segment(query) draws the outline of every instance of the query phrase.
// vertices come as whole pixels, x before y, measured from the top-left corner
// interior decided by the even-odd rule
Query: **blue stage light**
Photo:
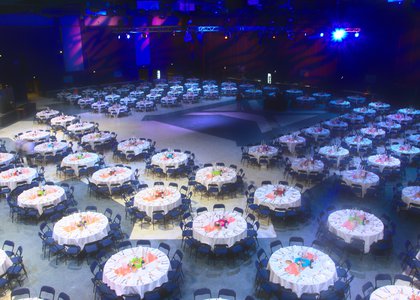
[[[320,37],[324,37],[324,33],[322,33],[324,32],[320,33]]]
[[[127,39],[130,39],[131,35],[130,37],[130,34],[127,33],[126,36]]]
[[[357,38],[360,36],[359,32],[357,32],[353,35]]]
[[[340,28],[336,28],[332,33],[332,37],[333,41],[341,42],[347,35],[347,33],[344,29]]]

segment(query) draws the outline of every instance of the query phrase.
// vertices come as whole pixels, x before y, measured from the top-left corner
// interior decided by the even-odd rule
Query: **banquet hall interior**
[[[420,299],[420,101],[420,1],[416,0],[47,0],[1,0],[0,11],[0,299],[104,300],[215,299],[222,300],[283,299],[324,300],[347,299]]]

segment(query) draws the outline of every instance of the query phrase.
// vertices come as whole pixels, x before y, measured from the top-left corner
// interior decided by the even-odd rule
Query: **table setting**
[[[107,185],[111,190],[111,184],[122,184],[127,181],[129,181],[134,178],[133,177],[134,175],[132,170],[126,167],[109,167],[98,170],[92,175],[91,182],[92,182],[97,185],[99,184],[103,184]]]
[[[396,131],[401,129],[401,125],[397,122],[390,120],[385,120],[387,121],[382,121],[377,123],[377,126],[385,129],[389,131],[395,130]]]
[[[272,210],[279,209],[286,209],[293,208],[301,206],[301,194],[296,188],[288,186],[282,185],[273,185],[265,185],[258,188],[256,190],[254,193],[254,203],[259,205],[263,205],[268,207]]]
[[[48,139],[50,136],[50,131],[46,130],[30,130],[18,136],[18,139],[27,141],[31,141],[36,142],[36,141]]]
[[[394,300],[420,300],[420,290],[412,286],[394,285],[387,285],[377,288],[379,289],[374,290],[370,296],[369,300],[381,300],[385,299]]]
[[[368,157],[367,162],[368,160],[368,164],[373,165],[379,167],[380,173],[381,171],[382,173],[385,168],[396,168],[400,167],[400,160],[397,158],[384,154],[376,154],[378,155],[373,155]]]
[[[327,129],[320,126],[315,126],[307,128],[304,130],[305,134],[306,134],[312,137],[317,141],[319,137],[325,138],[329,136],[330,134],[330,130]]]
[[[0,166],[6,166],[8,165],[14,160],[15,156],[14,154],[10,153],[0,153]]]
[[[86,122],[79,122],[81,123],[76,123],[68,126],[66,129],[70,132],[78,132],[82,133],[94,131],[95,125],[94,123]]]
[[[78,212],[62,218],[53,226],[53,238],[58,244],[63,245],[67,244],[70,245],[76,245],[83,249],[86,244],[98,241],[107,236],[110,229],[108,218],[103,214],[95,212]]]
[[[413,134],[409,136],[408,135],[407,141],[414,144],[415,145],[419,145],[420,143],[420,134]]]
[[[297,89],[288,89],[285,91],[287,95],[297,97],[301,95],[303,95],[303,90]]]
[[[75,121],[76,117],[75,116],[67,115],[60,115],[62,116],[58,116],[51,119],[50,122],[52,126],[57,126],[66,127],[66,126],[74,121]]]
[[[385,111],[391,108],[390,104],[379,101],[375,101],[377,102],[373,102],[369,103],[368,107],[372,108],[378,111]]]
[[[359,108],[354,108],[353,111],[354,113],[359,114],[370,117],[374,117],[377,111],[371,108],[365,107],[357,107]]]
[[[395,114],[391,114],[386,117],[388,120],[397,122],[401,124],[402,123],[408,123],[412,121],[413,119],[412,117],[406,114],[401,113],[397,113]]]
[[[364,118],[363,115],[358,114],[354,113],[348,113],[341,116],[345,121],[353,124],[354,123],[360,123],[364,122]]]
[[[297,172],[301,171],[309,173],[314,172],[320,173],[323,172],[324,168],[324,163],[320,160],[316,160],[312,158],[297,158],[299,159],[294,159],[292,162],[291,168],[295,171]]]
[[[0,173],[0,186],[5,186],[9,187],[10,190],[14,190],[17,186],[18,181],[19,182],[25,182],[29,184],[30,184],[35,177],[37,177],[37,170],[33,168],[25,167],[17,167],[19,168],[14,168],[1,172]]]
[[[372,140],[369,139],[359,135],[352,135],[354,136],[349,136],[344,139],[345,143],[350,146],[355,146],[357,147],[357,151],[359,151],[362,146],[362,148],[371,147],[372,145]]]
[[[298,134],[293,134],[289,135],[286,135],[282,136],[277,139],[280,143],[285,144],[286,144],[290,153],[295,153],[295,151],[296,145],[301,144],[303,144],[303,146],[306,142],[305,138],[297,135]]]
[[[337,144],[328,146],[321,147],[319,150],[319,154],[320,154],[328,158],[336,158],[337,160],[337,167],[339,167],[340,163],[341,160],[349,155],[349,150],[343,147],[339,146],[337,141]]]
[[[316,102],[316,98],[315,97],[307,96],[298,96],[300,97],[296,97],[296,101],[302,104],[314,104]]]
[[[127,151],[133,151],[135,155],[139,154],[150,147],[150,142],[144,139],[136,138],[129,138],[129,139],[122,141],[118,144],[117,149],[127,155]]]
[[[210,184],[216,184],[220,189],[223,184],[233,183],[236,182],[237,177],[237,173],[235,169],[227,167],[217,166],[209,166],[211,167],[206,167],[198,170],[196,174],[196,181],[207,187]]]
[[[267,144],[263,144],[261,145],[253,146],[249,147],[248,152],[248,154],[258,159],[258,162],[261,156],[266,156],[264,157],[271,158],[278,154],[278,149],[272,146],[266,145]]]
[[[113,103],[113,102],[117,102],[121,97],[120,95],[116,94],[109,94],[111,95],[106,95],[105,98],[106,101]]]
[[[372,172],[366,171],[362,169],[358,169],[356,170],[352,170],[342,171],[341,173],[342,179],[347,185],[351,187],[353,184],[360,185],[362,188],[362,197],[364,197],[368,188],[374,186],[378,185],[380,179],[378,175],[377,175]]]
[[[406,203],[408,205],[414,204],[419,207],[420,203],[420,186],[411,186],[403,188],[402,193],[402,201]]]
[[[226,244],[229,248],[236,242],[241,240],[247,236],[247,224],[242,215],[236,212],[226,212],[208,211],[201,214],[194,218],[192,227],[193,231],[193,237],[201,242],[210,245],[212,249],[216,244]]]
[[[13,263],[9,257],[4,250],[0,249],[0,276],[4,275],[6,273],[7,269],[13,265]]]
[[[366,135],[372,138],[375,138],[379,136],[384,137],[386,133],[385,130],[382,129],[377,127],[371,126],[369,127],[361,128],[360,131],[363,135]]]
[[[352,238],[362,239],[364,242],[364,253],[368,253],[372,244],[383,239],[384,225],[381,220],[372,214],[356,209],[346,209],[342,210],[339,210],[332,213],[328,216],[328,228],[330,232],[341,238],[347,243],[351,243]]]
[[[153,211],[163,210],[165,214],[169,211],[182,204],[181,195],[178,189],[170,186],[166,187],[162,186],[154,186],[139,191],[134,197],[134,206],[138,208],[141,211],[145,211],[148,216],[153,217]]]
[[[186,164],[188,160],[188,155],[185,153],[181,152],[177,152],[168,150],[168,151],[161,152],[156,154],[152,156],[151,161],[152,164],[158,166],[163,169],[164,172],[166,172],[168,167],[171,166],[177,168],[182,165]]]
[[[393,144],[395,145],[391,145],[390,150],[398,156],[405,155],[409,156],[409,162],[411,163],[412,160],[415,156],[420,154],[420,149],[417,147],[410,144]]]
[[[399,113],[406,115],[408,115],[412,117],[417,117],[415,116],[420,115],[420,110],[413,108],[401,108],[403,109],[399,109],[398,112]]]
[[[47,120],[52,118],[60,114],[61,113],[57,110],[51,109],[49,108],[47,108],[43,110],[36,113],[36,117],[43,120]]]
[[[122,105],[127,106],[131,105],[135,105],[138,100],[139,99],[133,96],[129,96],[131,97],[125,97],[120,99],[119,102]]]
[[[110,103],[109,102],[100,100],[96,102],[91,105],[91,108],[98,111],[99,112],[101,112],[108,108],[110,105]]]
[[[66,142],[56,141],[54,142],[46,142],[35,146],[34,149],[35,153],[39,153],[42,155],[44,155],[49,152],[52,152],[54,156],[59,152],[63,151],[63,150],[67,149],[68,145]]]
[[[317,93],[313,93],[312,96],[322,101],[328,100],[332,95],[330,93],[322,92],[315,92]]]
[[[84,97],[86,98],[82,98],[78,100],[78,105],[82,108],[87,107],[87,106],[91,107],[91,106],[95,101],[95,99],[91,97]]]
[[[324,122],[324,126],[325,125],[330,128],[335,129],[344,129],[348,127],[348,123],[336,118],[337,119],[332,119]]]
[[[337,100],[332,100],[329,102],[330,106],[336,107],[339,108],[350,108],[351,104],[350,102],[342,99],[335,99]]]
[[[40,216],[42,215],[44,207],[51,205],[56,205],[62,201],[66,200],[66,195],[65,191],[62,187],[54,185],[43,185],[45,186],[34,187],[28,190],[23,191],[17,198],[17,202],[18,206],[25,208],[33,208],[37,210]]]
[[[281,285],[285,288],[290,289],[299,297],[305,293],[319,293],[327,289],[334,284],[338,277],[336,271],[336,267],[332,259],[326,254],[314,248],[294,245],[292,246],[281,248],[273,253],[270,258],[267,267],[270,272],[270,282]]]
[[[76,175],[78,175],[80,166],[91,167],[95,165],[99,160],[99,156],[95,153],[87,152],[76,152],[78,153],[73,153],[69,155],[64,158],[63,159],[61,163],[61,167],[68,167],[74,170]]]
[[[93,150],[94,146],[95,148],[95,143],[99,143],[102,144],[112,139],[113,137],[114,136],[110,133],[106,132],[96,132],[92,133],[89,133],[85,135],[82,136],[81,141],[83,143],[89,143]]]

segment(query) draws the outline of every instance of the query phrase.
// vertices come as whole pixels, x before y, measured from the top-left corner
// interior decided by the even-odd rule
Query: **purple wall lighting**
[[[65,68],[66,72],[73,72],[80,71],[84,70],[83,48],[82,41],[81,30],[78,16],[68,16],[60,18],[61,31],[62,35],[63,47],[63,53]]]

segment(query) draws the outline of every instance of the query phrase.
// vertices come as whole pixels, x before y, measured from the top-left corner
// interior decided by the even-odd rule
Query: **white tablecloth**
[[[296,98],[296,101],[301,103],[304,104],[314,104],[316,102],[316,98],[315,97],[305,96],[300,96]]]
[[[372,145],[372,141],[370,139],[360,136],[348,136],[350,137],[346,137],[344,140],[346,144],[352,146],[356,146],[358,151],[359,151],[360,147],[369,147]]]
[[[306,129],[305,128],[305,133],[308,135],[312,136],[315,140],[316,142],[318,138],[319,137],[328,137],[330,134],[330,130],[320,127],[311,127]]]
[[[420,149],[417,147],[410,145],[391,145],[390,149],[393,152],[398,156],[402,155],[400,154],[409,155],[409,160],[411,161],[416,155],[420,154]]]
[[[80,212],[82,213],[77,213],[64,217],[55,224],[53,230],[53,237],[56,242],[61,245],[67,244],[72,245],[77,245],[83,249],[85,245],[102,239],[108,235],[109,229],[109,225],[108,218],[103,214],[95,212]]]
[[[391,121],[387,120],[389,121],[379,122],[377,124],[379,127],[387,129],[388,131],[393,130],[397,130],[401,129],[401,125],[399,123],[392,121]]]
[[[350,107],[350,103],[349,101],[338,99],[340,100],[332,100],[329,102],[331,106],[333,106],[343,108],[348,108]]]
[[[110,95],[105,96],[105,100],[108,101],[112,102],[115,101],[119,100],[120,99],[120,95],[112,94]]]
[[[343,129],[348,127],[348,123],[345,122],[337,119],[334,119],[326,121],[324,123],[327,127],[332,128],[341,129],[339,128]]]
[[[419,206],[420,204],[420,186],[411,186],[409,187],[405,187],[402,191],[402,201],[403,201],[409,205],[413,203],[414,204]]]
[[[384,238],[383,237],[384,226],[381,220],[372,214],[359,210],[344,209],[336,211],[330,214],[328,218],[328,225],[329,231],[341,238],[347,243],[350,243],[352,238],[362,239],[365,243],[364,252],[368,253],[372,244]],[[369,222],[364,225],[361,222],[364,217]]]
[[[254,146],[250,147],[248,151],[249,155],[256,157],[259,160],[261,156],[265,156],[269,158],[271,158],[276,155],[277,155],[278,151],[278,149],[272,146],[265,145],[261,145],[259,146]]]
[[[306,141],[304,137],[299,136],[285,135],[278,138],[278,140],[279,142],[287,145],[288,149],[291,153],[295,153],[295,149],[296,145],[301,144],[305,144]]]
[[[152,156],[151,161],[152,164],[158,166],[163,169],[164,172],[166,172],[168,166],[173,166],[176,168],[186,163],[188,159],[188,155],[184,153],[180,152],[166,151],[164,152],[158,153]]]
[[[19,195],[17,199],[17,203],[20,207],[29,208],[34,208],[38,210],[40,216],[43,212],[43,207],[51,205],[56,205],[61,202],[65,200],[66,198],[65,190],[59,186],[46,185],[41,187],[36,187],[26,190]]]
[[[225,244],[230,248],[235,242],[239,241],[247,236],[247,224],[244,218],[239,214],[235,212],[214,212],[210,211],[201,214],[193,220],[193,237],[201,242],[210,245],[213,249],[216,244]],[[215,222],[223,219],[228,221],[227,228],[221,226],[215,226]]]
[[[99,111],[100,112],[104,110],[108,107],[109,107],[110,103],[105,101],[100,101],[93,103],[91,106],[91,108]]]
[[[311,95],[319,99],[328,99],[332,96],[331,95],[330,93],[319,92],[315,93],[314,93]]]
[[[81,122],[83,123],[78,123],[70,125],[67,128],[68,131],[73,132],[79,132],[83,133],[88,131],[92,131],[95,126],[95,124],[87,122]]]
[[[84,143],[89,143],[93,149],[95,142],[98,142],[102,144],[109,140],[110,140],[114,137],[113,136],[111,133],[99,132],[93,132],[95,133],[90,133],[85,135],[81,138],[81,142]]]
[[[136,90],[138,91],[134,91],[130,92],[130,93],[129,95],[133,97],[141,97],[145,94],[144,93],[143,91]]]
[[[387,119],[400,123],[405,123],[410,122],[414,119],[413,118],[405,114],[399,113],[395,114],[391,114],[387,116]]]
[[[17,182],[26,181],[29,185],[32,181],[37,175],[37,173],[36,169],[25,167],[23,168],[15,168],[4,171],[0,173],[0,186],[7,186],[12,190],[16,188],[17,184]]]
[[[364,115],[370,116],[374,116],[376,113],[377,112],[373,109],[364,107],[360,107],[358,108],[354,108],[353,111],[354,113]]]
[[[51,110],[51,109],[49,110],[43,110],[36,113],[36,116],[41,119],[49,119],[54,117],[58,115],[60,112],[56,110]]]
[[[293,159],[291,167],[294,171],[298,172],[299,171],[303,171],[308,173],[312,172],[316,172],[320,173],[324,170],[324,165],[322,161],[320,160],[312,160],[304,158],[301,158],[297,159]]]
[[[398,112],[402,114],[410,115],[411,116],[420,115],[420,110],[419,110],[412,108],[401,108],[403,109],[399,109]]]
[[[134,175],[132,170],[128,168],[124,167],[110,167],[102,169],[101,169],[93,173],[91,181],[92,182],[98,185],[99,184],[105,184],[109,186],[110,188],[111,184],[121,184],[132,179]]]
[[[285,91],[288,95],[295,96],[295,97],[299,96],[303,94],[303,91],[298,89],[289,89]]]
[[[347,99],[348,100],[351,102],[353,102],[359,104],[365,102],[366,98],[362,96],[352,95],[353,96],[348,96]]]
[[[217,184],[220,189],[223,184],[236,182],[237,176],[237,172],[233,168],[214,166],[216,167],[206,167],[198,170],[196,174],[196,181],[208,187],[209,184]]]
[[[49,138],[50,134],[50,132],[45,130],[31,130],[29,131],[24,133],[18,137],[20,140],[33,141],[37,141],[41,139],[45,139]]]
[[[407,139],[410,143],[412,143],[416,145],[419,145],[420,143],[420,134],[412,134],[414,135],[410,135]]]
[[[337,168],[340,164],[341,159],[349,155],[349,150],[342,147],[328,146],[324,146],[319,149],[319,154],[323,155],[330,158],[337,158]]]
[[[362,115],[351,113],[346,114],[342,115],[342,118],[346,121],[350,123],[360,123],[364,121],[364,117]]]
[[[420,297],[420,291],[414,287],[398,285],[388,285],[379,288],[372,292],[370,296],[370,300],[385,300],[383,299],[392,300],[418,300]]]
[[[170,210],[181,205],[181,195],[179,191],[173,187],[169,187],[156,186],[147,188],[140,191],[135,195],[134,200],[134,206],[138,207],[140,211],[145,211],[148,216],[152,216],[154,211],[162,210],[166,213]]]
[[[130,104],[130,105],[134,105],[138,100],[137,98],[133,97],[123,97],[125,98],[121,98],[119,102],[121,102],[119,103],[126,106]]]
[[[119,115],[119,114],[128,112],[128,110],[127,106],[123,105],[116,104],[109,107],[108,110],[109,113]]]
[[[382,102],[370,102],[368,106],[376,110],[381,111],[388,110],[390,108],[390,104]]]
[[[78,100],[78,105],[81,106],[91,106],[95,101],[95,99],[93,98],[82,98]]]
[[[90,167],[94,166],[97,161],[99,160],[99,156],[98,155],[94,153],[84,152],[80,152],[72,154],[71,154],[67,156],[62,160],[61,165],[63,167],[69,167],[73,169],[75,172],[78,176],[78,172],[79,166],[83,166]]]
[[[13,265],[12,261],[11,260],[7,255],[1,248],[0,251],[0,276],[6,273],[7,269]]]
[[[378,136],[384,136],[386,134],[385,130],[381,129],[382,128],[371,127],[367,127],[365,128],[361,128],[360,132],[364,135],[370,136],[370,137],[374,138]]]
[[[65,127],[68,123],[73,122],[76,118],[77,117],[67,115],[63,115],[63,116],[54,117],[54,118],[50,120],[51,125],[56,126],[61,126]]]
[[[2,166],[9,165],[12,160],[13,160],[15,156],[13,154],[9,153],[0,153],[0,165]]]
[[[270,281],[292,290],[299,297],[304,293],[319,293],[327,289],[334,284],[337,279],[336,267],[332,259],[324,253],[316,249],[302,246],[291,246],[282,248],[274,252],[271,256],[268,263],[268,268],[270,271]],[[308,266],[303,267],[296,264],[304,258],[303,264],[308,260],[313,260],[312,267]]]
[[[363,198],[366,192],[369,187],[377,185],[379,182],[379,176],[371,172],[366,171],[362,170],[347,170],[349,171],[344,171],[341,173],[342,177],[342,179],[346,184],[350,186],[353,184],[361,185],[362,189],[362,196]]]
[[[386,168],[384,167],[391,168],[396,168],[400,166],[400,160],[397,158],[391,156],[383,155],[373,155],[368,157],[368,162],[370,165],[374,165],[379,167],[381,173]]]
[[[259,205],[264,205],[268,207],[272,210],[274,210],[277,208],[283,209],[287,209],[301,206],[301,193],[296,189],[292,187],[281,185],[264,185],[256,190],[254,194],[255,203]]]
[[[134,151],[135,156],[136,155],[140,153],[144,150],[149,148],[151,143],[146,140],[144,140],[136,138],[131,138],[129,139],[119,143],[117,147],[118,150],[123,152],[124,154],[128,151]]]
[[[126,294],[139,294],[141,298],[143,297],[146,292],[151,291],[168,281],[167,273],[170,269],[170,262],[168,257],[161,251],[155,248],[143,247],[135,247],[133,248],[125,249],[111,256],[105,264],[103,272],[103,282],[107,284],[119,296]],[[138,268],[130,266],[133,264],[132,260],[142,258],[145,262],[143,266]]]
[[[34,147],[34,151],[43,155],[48,152],[52,152],[55,155],[57,151],[60,151],[66,149],[68,145],[64,142],[47,142],[38,145]]]

